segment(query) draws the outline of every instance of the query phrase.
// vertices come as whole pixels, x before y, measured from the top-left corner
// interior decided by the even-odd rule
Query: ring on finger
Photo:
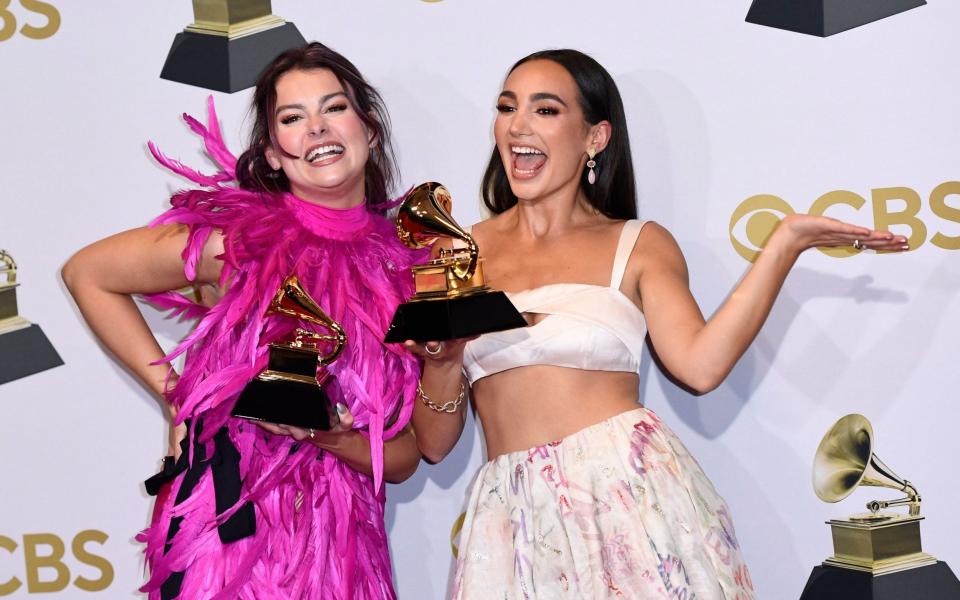
[[[425,352],[430,355],[433,356],[439,355],[443,349],[443,343],[439,341],[432,351],[430,346],[425,344],[424,348]]]
[[[858,239],[855,239],[852,245],[854,249],[859,250],[863,249],[865,247],[863,243]]]
[[[315,431],[313,428],[309,428],[308,431],[308,437],[311,439],[315,439]]]

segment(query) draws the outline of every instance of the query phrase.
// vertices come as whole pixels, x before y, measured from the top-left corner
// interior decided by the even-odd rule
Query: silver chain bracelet
[[[422,384],[418,382],[417,392],[420,396],[421,400],[425,406],[436,412],[443,413],[455,413],[460,406],[465,396],[466,387],[461,379],[459,392],[457,396],[454,400],[448,401],[441,405],[439,405],[432,401],[422,388]]]

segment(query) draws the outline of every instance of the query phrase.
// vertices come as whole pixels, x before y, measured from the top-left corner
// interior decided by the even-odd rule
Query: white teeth
[[[337,144],[331,144],[318,147],[310,151],[305,158],[309,162],[315,162],[330,155],[336,155],[344,153],[344,147]]]
[[[544,153],[539,150],[535,148],[523,146],[512,146],[511,151],[516,154],[530,154],[543,155]]]

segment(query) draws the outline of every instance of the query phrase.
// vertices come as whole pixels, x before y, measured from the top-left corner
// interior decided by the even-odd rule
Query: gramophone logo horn
[[[871,424],[863,415],[851,414],[840,419],[823,438],[816,452],[813,470],[813,483],[815,492],[820,499],[826,502],[835,503],[847,497],[859,486],[870,486],[892,488],[906,493],[907,497],[898,500],[869,502],[866,507],[873,513],[890,506],[909,505],[909,515],[919,515],[921,498],[915,487],[892,471],[873,452],[874,433]]]

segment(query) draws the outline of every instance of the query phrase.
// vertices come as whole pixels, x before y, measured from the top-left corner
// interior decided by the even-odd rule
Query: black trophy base
[[[503,292],[495,291],[453,298],[445,298],[404,303],[399,306],[385,337],[385,343],[399,343],[409,339],[419,342],[438,341],[469,337],[487,333],[527,326],[526,322]]]
[[[43,332],[39,325],[32,324],[28,327],[5,333],[0,334],[0,384],[2,384],[65,364]]]
[[[232,412],[233,416],[254,420],[295,426],[306,429],[329,430],[331,421],[330,402],[325,391],[314,384],[283,380],[265,381],[253,379],[244,389],[237,401]]]
[[[747,22],[805,34],[826,37],[882,19],[926,4],[926,0],[754,0],[746,18]]]
[[[218,91],[232,93],[253,86],[262,72],[273,59],[286,50],[306,45],[305,40],[292,22],[284,25],[253,34],[233,39],[222,36],[186,31],[176,35],[160,76],[160,78]]]
[[[809,578],[800,600],[956,600],[960,597],[960,582],[945,562],[940,561],[935,564],[887,574],[879,575],[831,566],[822,565],[815,567]]]

